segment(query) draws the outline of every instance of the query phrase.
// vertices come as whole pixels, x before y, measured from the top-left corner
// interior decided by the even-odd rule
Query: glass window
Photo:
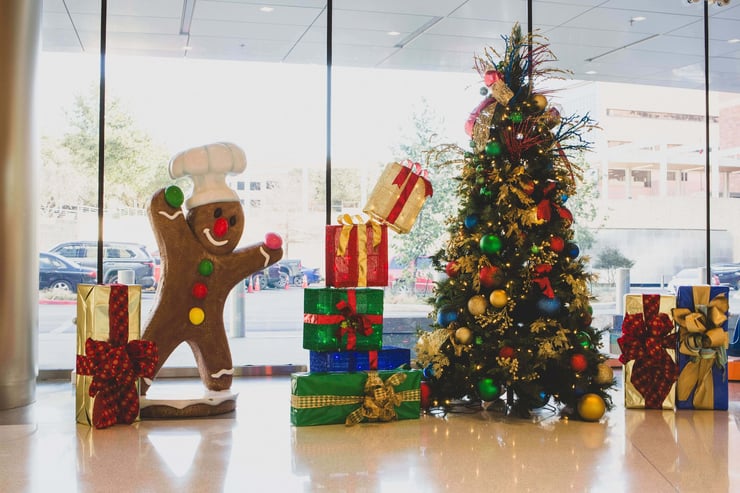
[[[340,214],[359,214],[386,164],[410,158],[425,167],[435,187],[411,235],[389,235],[392,278],[386,293],[389,342],[412,345],[416,329],[428,323],[426,302],[438,273],[428,268],[429,256],[444,243],[444,220],[455,208],[453,169],[425,151],[443,142],[467,146],[464,123],[481,98],[472,58],[488,46],[499,49],[514,21],[526,26],[526,2],[513,2],[504,9],[493,9],[484,1],[383,2],[373,14],[343,4],[334,11],[332,90],[331,183],[326,183],[326,11],[322,0],[308,0],[299,7],[278,6],[270,13],[245,3],[207,2],[186,19],[178,2],[110,4],[106,89],[105,240],[137,242],[156,254],[158,247],[144,208],[157,189],[177,182],[189,195],[190,181],[170,179],[166,166],[174,154],[191,147],[226,140],[241,146],[247,154],[247,170],[229,181],[245,211],[246,225],[241,245],[262,241],[266,232],[275,231],[284,238],[284,276],[256,273],[227,301],[225,317],[236,364],[307,363],[309,353],[301,348],[302,289],[311,272],[309,287],[320,286],[325,272],[324,231],[328,187],[332,222]],[[732,271],[739,258],[736,199],[740,196],[739,83],[733,64],[737,23],[730,9],[711,5],[710,142],[705,142],[705,128],[702,5],[650,0],[619,7],[533,2],[533,24],[553,45],[560,69],[578,68],[567,81],[552,81],[551,99],[567,114],[589,114],[600,126],[590,136],[593,152],[569,156],[583,174],[578,196],[567,199],[576,217],[579,250],[592,258],[597,318],[602,327],[613,325],[620,309],[614,282],[614,270],[628,266],[633,289],[662,289],[682,270],[706,267],[706,192],[710,192],[711,271]],[[62,241],[88,241],[97,238],[99,7],[45,2],[39,76],[39,117],[42,158],[39,223],[39,251],[47,251]],[[73,341],[66,362],[44,362],[43,336],[50,331],[74,335],[74,303],[62,314],[40,307],[41,367],[73,365]],[[62,250],[65,257],[95,261],[97,249],[74,246]],[[625,31],[610,20],[640,10],[649,14]],[[144,292],[144,319],[154,301],[153,288]],[[133,252],[110,248],[107,258],[132,256]],[[722,274],[722,283],[740,283]],[[289,270],[300,260],[300,273]]]

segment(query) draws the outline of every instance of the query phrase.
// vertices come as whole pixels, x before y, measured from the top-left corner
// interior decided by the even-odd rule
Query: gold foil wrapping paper
[[[79,284],[77,294],[77,325],[76,354],[85,355],[85,342],[89,338],[106,342],[109,338],[109,311],[110,285],[93,285]],[[93,376],[75,375],[75,396],[76,422],[92,426],[92,417],[94,398],[87,393],[93,378]],[[140,339],[141,327],[141,286],[133,285],[128,287],[128,303],[129,325],[128,340]]]

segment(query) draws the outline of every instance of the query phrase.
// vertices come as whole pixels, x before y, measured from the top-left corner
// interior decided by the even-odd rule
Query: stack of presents
[[[339,218],[338,224],[326,226],[326,287],[304,289],[304,314],[303,347],[310,351],[309,372],[295,373],[291,375],[291,422],[297,426],[340,424],[352,425],[365,421],[387,421],[418,418],[420,414],[421,371],[410,369],[410,349],[383,346],[384,287],[388,284],[388,228],[400,234],[409,232],[424,202],[432,193],[432,187],[417,163],[390,163],[380,177],[363,210],[370,218],[346,215]]]
[[[642,295],[628,294],[625,300],[626,313],[622,327],[622,335],[618,340],[622,353],[619,359],[624,365],[625,408],[634,408],[676,410],[691,409],[728,410],[728,327],[729,287],[700,285],[679,287],[675,296],[651,294]]]

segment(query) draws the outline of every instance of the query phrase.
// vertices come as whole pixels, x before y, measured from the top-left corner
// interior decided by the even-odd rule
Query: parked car
[[[413,292],[420,294],[431,294],[434,287],[434,284],[441,274],[434,270],[431,257],[427,256],[420,256],[415,259],[416,273],[413,288]],[[389,263],[388,284],[392,292],[408,292],[412,291],[412,287],[405,277],[406,272],[411,272],[412,266],[401,263],[397,257],[393,257]]]
[[[247,285],[251,282],[253,287],[259,287],[259,289],[265,289],[270,288],[283,289],[289,284],[298,287],[302,287],[304,273],[301,261],[297,259],[283,259],[268,267],[249,276],[245,281]],[[316,274],[318,275],[318,268]]]
[[[39,290],[48,289],[75,292],[78,284],[83,283],[91,284],[96,282],[97,274],[97,269],[82,266],[77,263],[64,258],[55,254],[43,252],[39,254]]]
[[[740,290],[740,264],[736,263],[727,263],[721,264],[712,265],[712,273],[718,276],[720,284],[728,286],[733,289]]]
[[[149,288],[155,286],[154,273],[154,261],[144,245],[135,243],[119,242],[103,242],[103,282],[107,284],[118,282],[118,270],[133,270],[135,274],[135,283],[140,285],[144,288]],[[83,266],[92,267],[97,267],[97,241],[72,241],[58,244],[49,251],[76,262]]]
[[[301,270],[302,275],[306,278],[306,284],[309,285],[318,283],[323,280],[321,273],[321,268],[316,268],[302,267]]]
[[[706,284],[706,280],[703,276],[703,268],[691,268],[683,269],[671,278],[667,286],[668,291],[676,294],[678,286],[691,286],[695,285]],[[720,285],[719,277],[715,274],[711,274],[711,285]]]

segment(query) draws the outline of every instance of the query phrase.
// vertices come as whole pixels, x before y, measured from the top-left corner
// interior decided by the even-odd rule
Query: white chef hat
[[[227,174],[240,174],[246,169],[246,155],[240,147],[232,143],[224,142],[218,142],[188,149],[177,154],[172,158],[169,164],[169,170],[171,178],[179,178],[185,176],[190,176],[194,185],[191,197],[185,202],[188,209],[211,203],[229,201],[239,201],[238,195],[226,183],[225,178]]]

